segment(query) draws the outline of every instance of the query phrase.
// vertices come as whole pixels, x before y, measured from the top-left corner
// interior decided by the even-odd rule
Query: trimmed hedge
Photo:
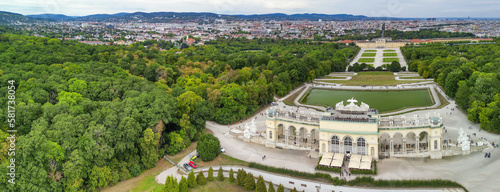
[[[319,157],[318,164],[316,167],[316,170],[319,170],[332,172],[339,173],[341,172],[341,168],[330,167],[320,166],[319,163],[321,161],[322,157]]]
[[[455,187],[464,189],[465,191],[469,191],[459,183],[449,180],[436,179],[428,180],[376,180],[369,176],[364,176],[362,177],[358,177],[354,179],[347,182],[348,185],[353,186],[364,186],[387,187],[396,187],[394,188],[403,187],[411,187],[409,188],[418,187]]]
[[[250,162],[248,167],[275,173],[283,174],[296,177],[314,179],[325,179],[329,181],[334,185],[339,185],[360,186],[390,187],[455,187],[465,189],[463,190],[468,191],[467,189],[458,183],[450,180],[432,179],[434,180],[376,180],[370,176],[356,177],[355,179],[348,181],[343,180],[338,177],[333,177],[329,174],[321,173],[317,173],[313,174],[305,172],[296,171],[283,168],[272,167],[252,162]],[[375,169],[376,171],[376,164]]]
[[[351,170],[351,173],[354,174],[369,174],[376,175],[377,173],[377,162],[378,161],[374,160],[374,169],[372,170]]]

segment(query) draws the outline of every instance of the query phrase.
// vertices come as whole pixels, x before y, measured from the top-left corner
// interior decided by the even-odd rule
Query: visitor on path
[[[488,154],[486,151],[485,155],[484,159],[485,158],[489,155]]]

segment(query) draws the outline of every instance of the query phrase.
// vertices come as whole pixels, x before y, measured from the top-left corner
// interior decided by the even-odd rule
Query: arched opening
[[[331,137],[330,148],[330,152],[336,153],[340,153],[340,141],[338,137],[337,136],[333,136]]]
[[[395,133],[392,140],[393,142],[393,151],[394,153],[398,153],[403,152],[403,135],[400,133]]]
[[[352,137],[351,139],[348,135],[347,137],[345,137],[343,141],[344,143],[344,153],[351,153],[352,151]]]
[[[317,144],[318,141],[317,140],[319,137],[319,132],[315,129],[313,129],[311,130],[310,143],[315,144]]]
[[[366,142],[364,138],[358,138],[357,141],[356,148],[357,146],[356,152],[357,150],[357,154],[364,155],[368,154],[367,153],[366,148]]]
[[[388,154],[390,147],[390,135],[387,133],[383,133],[380,135],[379,142],[379,153],[388,153],[384,155],[386,155]]]
[[[295,145],[297,140],[296,129],[294,126],[290,126],[288,129],[288,136],[289,144],[293,144]]]
[[[281,139],[285,137],[283,129],[283,124],[279,124],[278,126],[277,135],[278,139]]]
[[[424,131],[419,134],[419,151],[422,152],[427,152],[429,149],[429,140],[428,133]]]
[[[416,134],[412,132],[411,132],[406,135],[406,151],[407,153],[411,153],[416,152]]]
[[[306,144],[308,140],[307,139],[307,130],[303,127],[299,129],[299,135],[298,142],[305,145]]]

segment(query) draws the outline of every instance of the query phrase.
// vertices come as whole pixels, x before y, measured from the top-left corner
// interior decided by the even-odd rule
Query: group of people
[[[490,152],[486,152],[485,155],[484,159],[485,158],[490,158],[491,157],[491,153]]]

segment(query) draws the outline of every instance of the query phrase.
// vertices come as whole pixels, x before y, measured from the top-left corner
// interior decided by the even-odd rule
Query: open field
[[[383,58],[383,62],[391,62],[395,61],[399,62],[399,59],[397,58]]]
[[[369,103],[371,108],[375,108],[382,112],[394,111],[410,107],[418,107],[429,106],[433,104],[433,102],[427,89],[417,90],[406,90],[402,91],[394,90],[390,91],[376,90],[369,90],[365,91],[355,90],[336,90],[316,89],[312,89],[306,98],[304,98],[302,102],[309,105],[332,106],[341,101],[346,101],[352,97],[356,98],[360,102]]]
[[[377,50],[366,50],[363,52],[377,52]]]
[[[364,53],[360,56],[363,57],[375,57],[376,55],[376,53]]]
[[[409,83],[424,82],[422,81],[413,80],[405,81],[401,81],[395,80],[395,75],[394,77],[393,72],[360,72],[356,75],[352,76],[352,79],[347,81],[343,80],[325,80],[321,82],[335,83],[344,85],[359,86],[363,85],[382,86],[391,86],[399,84]]]
[[[397,50],[385,49],[387,50],[383,50],[383,52],[395,52]]]
[[[386,57],[396,57],[397,55],[397,53],[383,53],[383,56]]]
[[[358,61],[358,63],[373,63],[375,60],[375,58],[360,58]]]

